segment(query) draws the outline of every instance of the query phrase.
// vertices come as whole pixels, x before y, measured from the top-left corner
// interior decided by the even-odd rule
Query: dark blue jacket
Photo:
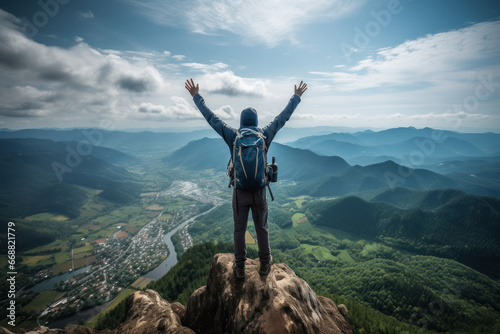
[[[242,112],[241,127],[247,127],[255,129],[262,133],[265,137],[265,142],[268,149],[277,132],[281,129],[290,118],[295,109],[301,100],[298,95],[294,94],[283,111],[271,122],[261,129],[256,126],[257,124],[256,112],[251,108],[246,109]],[[237,135],[237,129],[230,126],[222,120],[207,107],[203,98],[200,94],[196,94],[193,99],[196,105],[209,124],[224,140],[229,147],[232,155],[234,141]]]

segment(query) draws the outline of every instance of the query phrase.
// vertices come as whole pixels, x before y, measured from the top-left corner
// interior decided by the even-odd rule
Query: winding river
[[[178,231],[191,223],[199,217],[208,213],[216,208],[218,206],[215,206],[210,209],[188,219],[180,224],[171,231],[164,235],[164,241],[169,251],[167,258],[159,265],[154,269],[142,276],[156,280],[160,278],[164,275],[178,262],[177,255],[171,237]],[[66,318],[58,320],[50,324],[50,328],[63,328],[68,324],[84,319],[86,321],[90,320],[93,317],[108,306],[113,301],[110,301],[104,304],[95,306],[91,309],[80,312]],[[34,286],[32,289],[36,288],[40,291],[49,289],[59,282],[66,280],[73,277],[63,276],[67,274],[63,274],[52,278],[50,284],[44,281]]]
[[[154,269],[142,276],[148,278],[155,280],[159,279],[164,275],[178,262],[177,258],[177,254],[174,247],[171,237],[181,229],[185,227],[199,217],[208,213],[216,208],[216,205],[210,209],[195,216],[183,222],[178,226],[171,231],[164,235],[164,241],[167,246],[169,251],[168,256],[163,262]]]

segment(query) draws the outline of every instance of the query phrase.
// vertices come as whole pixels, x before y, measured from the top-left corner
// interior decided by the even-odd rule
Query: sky
[[[413,126],[419,128],[428,127],[473,132],[490,131],[500,132],[500,2],[479,0],[356,0],[181,0],[15,0],[0,4],[0,128],[101,127],[117,129],[166,128],[175,129],[207,126],[184,86],[185,79],[191,78],[200,85],[200,92],[209,107],[231,126],[238,127],[240,111],[251,105],[259,112],[259,126],[271,121],[286,105],[301,79],[309,85],[289,123],[293,127],[334,126],[377,129]]]

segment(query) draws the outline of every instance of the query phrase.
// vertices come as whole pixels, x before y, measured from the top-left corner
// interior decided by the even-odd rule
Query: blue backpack
[[[228,168],[231,179],[235,188],[246,190],[254,190],[262,188],[268,185],[266,173],[267,163],[267,149],[263,133],[250,128],[243,128],[238,130],[233,146],[233,153]]]

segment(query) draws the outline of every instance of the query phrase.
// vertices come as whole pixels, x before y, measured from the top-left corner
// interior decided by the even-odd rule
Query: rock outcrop
[[[214,256],[206,287],[199,288],[192,294],[186,307],[179,303],[170,303],[160,297],[156,291],[150,290],[136,292],[127,299],[127,313],[124,321],[117,329],[99,331],[78,325],[68,325],[63,329],[50,329],[43,327],[30,331],[19,329],[11,329],[12,333],[25,333],[36,334],[47,333],[70,334],[105,334],[134,333],[140,334],[165,333],[179,334],[192,333],[214,334],[229,333],[309,333],[313,334],[324,333],[332,334],[341,333],[347,334],[352,333],[347,317],[347,310],[344,305],[337,306],[331,299],[317,296],[305,281],[297,277],[285,263],[273,264],[269,276],[258,275],[259,260],[247,260],[245,271],[246,276],[245,280],[239,280],[235,277],[232,268],[235,257],[231,254],[218,254]]]
[[[285,264],[281,263],[273,265],[270,272],[267,276],[260,276],[258,272],[259,266],[259,260],[247,260],[245,268],[245,281],[235,278],[232,268],[235,257],[231,254],[218,254],[214,257],[206,286],[195,291],[191,296],[188,303],[184,324],[198,333],[315,333],[352,333],[348,321],[336,305],[329,299],[321,297],[318,298],[306,282],[296,276],[294,272]]]
[[[6,333],[48,334],[123,334],[155,334],[159,333],[172,334],[195,334],[192,330],[186,327],[182,326],[178,312],[182,314],[185,308],[182,304],[178,303],[171,304],[165,300],[154,290],[137,291],[127,299],[127,312],[125,317],[125,321],[121,323],[119,327],[114,330],[107,330],[97,331],[81,325],[69,325],[63,329],[50,329],[43,326],[34,330],[30,331],[19,329],[12,329]]]

